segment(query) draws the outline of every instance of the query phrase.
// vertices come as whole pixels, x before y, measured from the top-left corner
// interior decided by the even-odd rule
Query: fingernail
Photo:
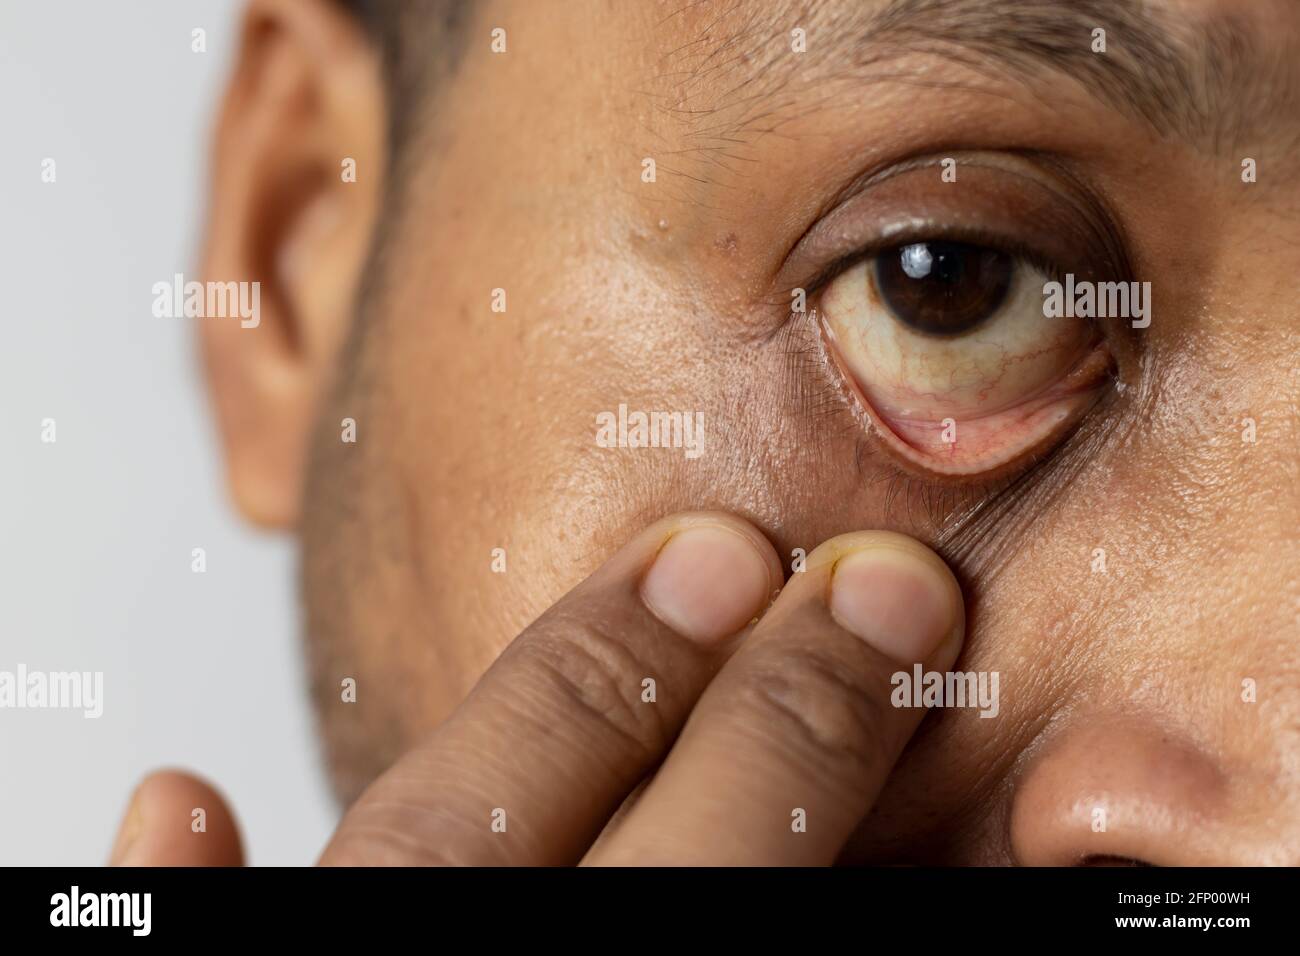
[[[736,633],[763,611],[770,595],[769,570],[757,548],[739,533],[718,526],[698,525],[677,532],[664,545],[642,583],[642,599],[657,617],[675,631],[697,642],[710,643]]]
[[[143,829],[143,818],[138,792],[133,795],[110,855],[109,866],[123,866],[128,862],[132,848]]]
[[[945,571],[921,555],[896,547],[880,547],[857,552],[840,559],[833,571],[830,610],[841,625],[896,662],[906,664],[926,662],[959,625],[961,610],[957,590]]]

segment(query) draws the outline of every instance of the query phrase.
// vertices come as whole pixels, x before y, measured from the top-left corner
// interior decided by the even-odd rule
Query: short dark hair
[[[431,91],[439,80],[454,72],[464,47],[463,36],[477,9],[475,0],[334,0],[360,22],[379,50],[382,64],[388,112],[388,138],[391,158],[398,158],[412,131],[412,127]]]
[[[375,300],[381,294],[389,256],[407,204],[407,186],[416,173],[425,152],[413,147],[426,117],[436,111],[433,95],[456,70],[462,58],[470,25],[479,10],[477,0],[332,0],[360,24],[380,54],[386,117],[387,172],[382,200],[382,227],[376,226],[356,303],[358,315],[375,311]],[[354,326],[375,324],[358,322]]]

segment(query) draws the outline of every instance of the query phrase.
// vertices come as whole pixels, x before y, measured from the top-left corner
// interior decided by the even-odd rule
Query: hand
[[[320,859],[322,864],[617,865],[830,865],[869,809],[924,710],[890,706],[891,674],[920,662],[929,670],[948,670],[956,660],[965,631],[962,598],[956,580],[937,555],[911,538],[888,532],[847,533],[821,544],[785,585],[779,556],[756,528],[725,513],[691,513],[662,520],[643,532],[515,639],[450,718],[371,785],[348,811]],[[192,777],[167,772],[147,779],[134,797],[113,862],[148,865],[231,865],[242,859],[233,818],[213,790]],[[207,807],[207,833],[190,832],[193,807]]]

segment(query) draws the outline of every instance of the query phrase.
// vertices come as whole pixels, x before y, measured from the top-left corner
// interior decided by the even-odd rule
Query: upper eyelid
[[[1046,154],[1015,151],[930,153],[872,169],[847,186],[795,243],[775,276],[774,296],[794,287],[807,289],[817,282],[824,284],[836,272],[875,249],[888,247],[878,233],[858,226],[860,237],[851,242],[841,242],[841,235],[851,232],[856,209],[865,204],[887,202],[892,193],[903,192],[921,170],[935,169],[935,189],[961,190],[963,169],[980,177],[981,184],[950,204],[950,209],[983,201],[986,211],[995,209],[983,192],[993,190],[1018,193],[1040,215],[1050,209],[1057,222],[1051,233],[1070,232],[1078,239],[1069,245],[1089,248],[1089,260],[1100,265],[1099,271],[1121,280],[1130,277],[1128,244],[1120,222],[1097,192]],[[1069,255],[1035,256],[1023,240],[1018,245],[1007,230],[973,229],[967,212],[967,223],[953,222],[963,217],[952,213],[916,215],[916,205],[938,206],[947,200],[934,191],[906,208],[914,223],[899,230],[907,237],[918,240],[927,236],[921,221],[930,221],[929,238],[988,239],[1002,236],[999,244],[1040,266],[1050,263],[1070,266]],[[938,168],[943,158],[957,159],[957,182],[938,186]],[[1008,216],[1000,208],[985,217]],[[912,174],[909,182],[889,183]]]
[[[1063,271],[1060,265],[1047,259],[1026,244],[976,232],[957,232],[938,226],[928,229],[918,227],[916,235],[893,239],[885,243],[874,242],[836,259],[813,277],[804,288],[809,299],[823,291],[834,280],[857,264],[877,257],[884,252],[899,246],[928,239],[958,241],[997,249],[1041,272],[1049,279],[1060,279]]]

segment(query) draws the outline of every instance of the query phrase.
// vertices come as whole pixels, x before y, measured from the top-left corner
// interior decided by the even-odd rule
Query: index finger
[[[694,513],[663,520],[646,530],[544,614],[510,645],[444,725],[373,784],[350,810],[321,860],[326,863],[553,865],[577,862],[626,796],[662,759],[699,695],[739,636],[766,607],[783,580],[780,564],[770,544],[745,520],[719,513]]]
[[[806,572],[793,576],[747,643],[728,662],[701,698],[669,757],[618,828],[598,845],[586,862],[596,864],[816,865],[833,863],[846,840],[870,808],[898,756],[924,715],[923,708],[890,706],[893,675],[918,663],[940,671],[955,662],[963,636],[964,618],[960,587],[941,559],[914,539],[888,532],[864,532],[831,539],[809,555]]]

